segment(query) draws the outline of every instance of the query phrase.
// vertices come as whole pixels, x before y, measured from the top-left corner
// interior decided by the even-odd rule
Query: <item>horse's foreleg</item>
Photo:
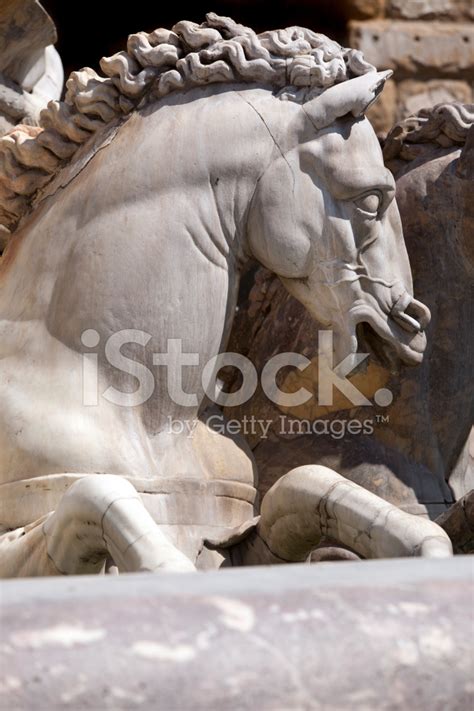
[[[449,538],[439,526],[428,520],[404,512],[370,492],[323,466],[310,465],[294,469],[276,482],[262,500],[261,517],[255,532],[243,545],[241,560],[243,564],[291,562],[305,562],[323,536],[327,536],[352,549],[365,558],[401,557],[406,556],[447,557],[452,555],[452,546]]]
[[[195,571],[194,565],[167,538],[150,516],[133,486],[126,480],[114,475],[90,475],[76,481],[62,498],[56,510],[11,542],[0,541],[0,576],[7,577],[19,575],[83,574],[100,572],[107,558],[111,557],[121,572],[154,571],[164,570],[175,571]]]

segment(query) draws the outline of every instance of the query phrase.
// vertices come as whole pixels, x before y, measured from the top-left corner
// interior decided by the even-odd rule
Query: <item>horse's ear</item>
[[[392,76],[393,72],[392,70],[385,70],[387,71],[376,72],[372,82],[368,82],[368,85],[365,96],[361,93],[360,97],[358,97],[360,103],[352,109],[351,113],[355,116],[359,116],[365,113],[366,110],[375,102],[382,91],[387,80]],[[368,74],[364,77],[371,78]]]
[[[356,117],[363,115],[370,105],[375,101],[382,90],[386,80],[393,74],[392,70],[378,72],[371,72],[350,80],[339,83],[327,89],[320,95],[307,101],[303,105],[303,110],[317,129],[324,128],[337,119],[350,113]]]

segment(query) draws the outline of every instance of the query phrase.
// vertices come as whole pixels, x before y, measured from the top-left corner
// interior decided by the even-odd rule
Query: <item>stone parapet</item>
[[[419,711],[472,708],[472,616],[473,582],[472,556],[461,556],[447,560],[408,559],[247,568],[207,573],[78,577],[3,582],[1,610],[2,666],[0,677],[0,707],[20,711],[30,709],[155,709],[163,711],[309,709],[365,711],[415,708]]]

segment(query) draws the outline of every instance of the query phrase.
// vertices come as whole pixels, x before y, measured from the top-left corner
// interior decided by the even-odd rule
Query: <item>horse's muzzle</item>
[[[431,318],[430,310],[422,303],[405,292],[396,301],[391,310],[390,315],[397,323],[403,329],[411,333],[424,332],[429,323]]]

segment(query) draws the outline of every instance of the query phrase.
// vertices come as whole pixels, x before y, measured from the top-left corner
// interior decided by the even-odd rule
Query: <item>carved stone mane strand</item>
[[[38,190],[46,185],[92,135],[112,121],[130,114],[133,110],[172,92],[210,83],[259,82],[277,90],[288,88],[300,100],[309,92],[314,95],[335,84],[375,70],[358,51],[342,47],[325,36],[300,27],[257,33],[229,19],[209,12],[201,25],[186,21],[179,22],[170,30],[158,29],[151,33],[140,32],[129,36],[127,50],[101,60],[100,65],[105,77],[88,68],[72,73],[67,82],[65,102],[52,102],[42,111],[38,127],[18,126],[0,140],[0,229],[12,231],[29,208]]]
[[[442,103],[430,108],[422,109],[415,114],[397,123],[391,130],[387,137],[383,149],[385,162],[396,160],[410,161],[419,156],[419,144],[435,144],[445,148],[457,145],[464,145],[469,130],[474,124],[474,104],[463,105],[454,101],[453,103]]]

